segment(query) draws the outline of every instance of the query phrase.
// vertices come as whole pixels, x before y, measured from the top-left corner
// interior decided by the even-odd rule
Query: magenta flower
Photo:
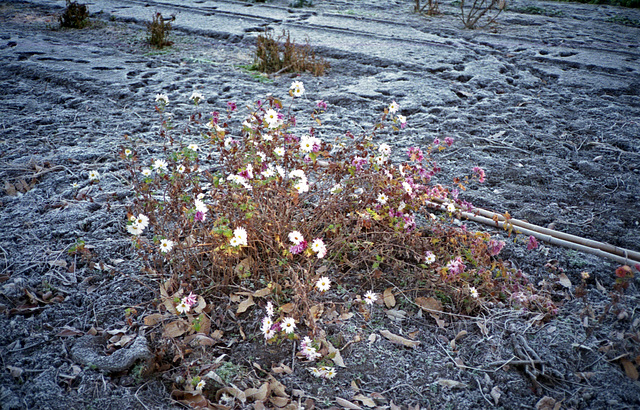
[[[182,303],[183,303],[189,306],[189,307],[193,307],[197,302],[197,296],[190,292],[190,294],[182,299]]]
[[[303,240],[299,243],[290,247],[290,252],[293,254],[299,254],[303,252],[307,247],[307,242]]]
[[[474,167],[473,170],[473,172],[477,174],[479,179],[479,182],[483,183],[485,180],[485,172],[482,168],[478,167]]]
[[[231,112],[235,111],[237,108],[237,106],[235,102],[227,102],[228,107]]]
[[[424,158],[424,157],[423,153],[419,147],[410,147],[408,153],[409,158],[413,161],[421,162]]]
[[[501,251],[505,244],[505,242],[503,241],[496,241],[498,240],[491,239],[488,244],[489,250],[489,255],[494,256],[498,255]]]
[[[317,107],[321,109],[326,110],[327,108],[327,103],[321,100],[317,102]]]
[[[456,275],[461,274],[459,273],[465,272],[464,271],[466,267],[462,260],[460,256],[458,256],[453,260],[449,261],[446,266],[450,273]]]
[[[531,236],[530,235],[529,240],[527,247],[527,250],[532,250],[538,247],[538,243],[537,239],[533,236]]]
[[[448,146],[449,146],[453,145],[454,139],[450,137],[446,137],[444,141]]]

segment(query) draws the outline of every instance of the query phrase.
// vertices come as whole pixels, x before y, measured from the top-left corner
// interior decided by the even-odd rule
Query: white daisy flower
[[[299,245],[304,239],[303,235],[298,231],[293,231],[288,234],[288,236],[289,240],[296,245]]]
[[[390,156],[391,152],[391,147],[386,143],[381,143],[378,149],[379,153],[380,153],[385,156]]]
[[[145,215],[141,213],[133,220],[134,223],[138,225],[141,230],[147,229],[145,228],[148,227],[149,222],[149,218]]]
[[[169,104],[169,100],[167,96],[164,94],[156,94],[155,99],[155,101],[165,105],[167,105]]]
[[[190,99],[192,100],[197,104],[204,99],[204,96],[200,92],[194,91],[191,95]]]
[[[290,89],[292,92],[293,96],[298,97],[302,96],[302,95],[305,91],[304,84],[300,81],[293,81],[290,87]]]
[[[168,172],[168,166],[166,161],[161,159],[156,159],[153,164],[153,168],[157,171],[159,170],[163,172]]]
[[[425,256],[425,261],[427,264],[431,264],[435,262],[436,261],[436,257],[432,252],[428,251]]]
[[[289,334],[293,333],[296,327],[295,320],[291,317],[287,317],[282,320],[281,325],[282,329],[288,334]]]
[[[134,223],[127,225],[127,231],[133,235],[139,235],[141,234],[143,230],[140,228],[138,224]]]
[[[316,282],[315,286],[319,291],[324,292],[330,289],[331,285],[331,280],[327,277],[322,277]]]
[[[160,242],[160,251],[163,253],[167,253],[172,250],[174,243],[173,241],[166,239],[162,239]]]
[[[377,298],[378,299],[377,295],[373,292],[372,291],[368,291],[364,296],[364,300],[366,304],[371,305],[376,302]]]
[[[479,295],[477,289],[474,287],[469,287],[469,291],[471,296],[475,299],[477,299]]]
[[[190,306],[183,301],[182,301],[176,306],[176,310],[181,314],[189,312],[190,308]]]

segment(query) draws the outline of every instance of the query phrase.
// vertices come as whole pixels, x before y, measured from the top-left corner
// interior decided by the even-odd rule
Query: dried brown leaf
[[[289,399],[284,397],[278,397],[274,396],[269,398],[269,401],[275,406],[279,408],[282,408],[289,404]]]
[[[403,320],[406,318],[407,312],[403,310],[390,309],[385,312],[387,314],[388,318],[394,321],[398,321],[398,322]]]
[[[494,386],[491,391],[490,394],[493,399],[496,406],[498,405],[500,397],[501,397],[502,393],[501,389],[497,386]]]
[[[396,302],[393,292],[392,288],[387,288],[383,293],[383,299],[385,304],[387,308],[392,308],[395,306]]]
[[[270,292],[272,291],[270,287],[265,287],[265,288],[258,290],[253,293],[253,297],[263,297],[267,296],[272,293]]]
[[[424,298],[426,297],[419,297],[415,299],[415,303],[423,309],[427,311],[438,311],[435,313],[442,311],[443,309],[442,303],[438,300],[432,297]]]
[[[347,409],[356,410],[361,410],[363,409],[359,406],[347,400],[337,397],[336,397],[335,401],[338,405],[343,407]]]
[[[393,343],[399,344],[407,347],[414,348],[415,348],[420,345],[420,341],[414,341],[404,338],[404,337],[393,334],[387,330],[382,330],[381,329],[380,334],[389,340]]]
[[[559,275],[558,276],[558,280],[561,285],[566,288],[569,289],[572,287],[572,284],[570,280],[567,276],[566,274],[562,273]]]
[[[157,313],[155,314],[151,314],[145,317],[144,316],[143,323],[147,326],[153,326],[157,324],[158,323],[162,322],[163,318],[162,314]]]
[[[173,398],[189,407],[196,408],[209,408],[209,401],[201,394],[194,394],[194,392],[185,391],[179,390],[175,390],[170,394]]]
[[[454,380],[446,379],[438,379],[437,381],[439,385],[449,388],[465,388],[468,386],[465,384]]]
[[[217,391],[216,395],[221,395],[224,393],[226,393],[232,396],[242,403],[246,403],[246,397],[244,392],[235,387],[231,386],[227,386]]]
[[[327,347],[330,356],[335,365],[339,367],[346,368],[346,366],[341,356],[340,351],[340,350],[334,347],[331,343],[332,342],[327,341],[324,339],[322,339],[323,344]]]
[[[14,185],[10,183],[11,182],[5,180],[4,185],[5,192],[10,196],[15,196],[17,195],[17,191]]]
[[[59,260],[52,260],[48,261],[49,266],[54,267],[67,268],[68,264],[67,264],[66,260],[62,260],[58,259]]]
[[[245,390],[245,394],[246,398],[252,400],[256,401],[260,401],[265,400],[268,396],[270,391],[268,382],[266,382],[261,385],[259,389],[252,388]]]
[[[194,308],[194,312],[198,314],[202,313],[205,308],[206,308],[207,304],[205,300],[202,296],[199,295],[197,298],[198,303],[196,307]]]
[[[373,399],[372,399],[361,394],[360,394],[353,396],[353,399],[358,401],[362,402],[362,404],[368,407],[374,407],[377,405],[376,404]]]
[[[463,337],[467,335],[468,332],[466,330],[462,330],[456,335],[455,340],[457,341]]]
[[[294,311],[295,307],[295,305],[291,302],[281,306],[280,309],[283,313],[287,313],[288,314]]]
[[[75,328],[68,326],[63,326],[58,333],[55,334],[55,336],[61,337],[80,336],[85,334],[81,331]]]
[[[554,398],[547,396],[545,396],[539,400],[536,404],[535,406],[536,410],[554,410],[556,404],[556,400]]]
[[[621,358],[620,361],[624,369],[627,376],[633,380],[638,380],[639,375],[637,370],[635,366],[630,360],[626,358]]]
[[[163,338],[175,338],[180,336],[184,334],[188,329],[188,324],[184,320],[180,319],[166,325],[166,326],[163,332]]]
[[[236,315],[239,315],[245,312],[247,309],[255,304],[251,295],[247,299],[240,303],[237,309]]]

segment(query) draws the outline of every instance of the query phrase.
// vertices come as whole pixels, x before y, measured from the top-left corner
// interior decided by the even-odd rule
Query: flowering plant
[[[405,161],[395,162],[390,158],[397,153],[389,143],[377,141],[377,135],[383,128],[397,133],[408,124],[395,100],[386,108],[373,129],[358,136],[349,133],[328,139],[316,127],[328,104],[318,101],[309,116],[315,121],[304,131],[296,130],[300,121],[289,109],[306,92],[303,83],[296,81],[290,86],[290,107],[286,110],[283,101],[272,96],[248,106],[244,121],[233,120],[238,108],[234,102],[227,103],[225,112],[213,111],[207,118],[199,110],[206,98],[197,91],[190,96],[195,109],[181,135],[176,135],[172,116],[166,112],[170,99],[162,94],[156,96],[156,109],[161,117],[160,135],[166,140],[166,158],[141,159],[134,144],[124,147],[122,157],[128,161],[135,194],[127,229],[149,269],[172,274],[176,281],[186,282],[200,294],[208,294],[234,283],[254,290],[263,282],[277,305],[291,305],[286,315],[275,315],[272,306],[259,327],[268,342],[280,336],[296,339],[296,332],[304,323],[312,334],[317,330],[312,310],[315,296],[330,294],[331,282],[344,282],[354,273],[352,285],[363,282],[369,289],[378,287],[380,278],[394,279],[402,271],[404,282],[423,294],[441,294],[447,309],[469,313],[478,312],[486,302],[520,303],[523,294],[528,302],[526,308],[552,312],[555,306],[545,298],[530,298],[535,291],[521,272],[509,268],[496,258],[504,244],[486,234],[449,224],[459,211],[472,209],[458,194],[473,178],[482,182],[486,177],[484,170],[475,166],[469,176],[454,180],[452,188],[434,182],[440,168],[432,156],[452,145],[454,139],[436,140],[427,147],[410,147]],[[176,308],[180,314],[188,312],[195,300],[182,298]],[[331,378],[336,374],[332,368],[316,369],[319,377]],[[364,296],[366,304],[373,305],[378,296],[372,289]],[[447,211],[439,216],[430,211],[434,205]],[[314,356],[306,338],[304,355]]]

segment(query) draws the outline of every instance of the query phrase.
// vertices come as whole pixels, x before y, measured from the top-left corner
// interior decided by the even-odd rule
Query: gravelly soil
[[[285,95],[293,76],[285,75],[263,83],[237,66],[252,63],[252,31],[229,25],[230,34],[180,20],[183,9],[177,14],[174,48],[158,53],[144,45],[144,20],[123,16],[124,11],[96,6],[91,27],[78,31],[56,29],[57,2],[41,1],[40,5],[15,2],[0,2],[0,178],[5,186],[0,198],[0,249],[2,253],[0,343],[0,402],[4,408],[167,408],[180,406],[170,398],[172,372],[138,380],[132,372],[108,373],[75,363],[69,351],[77,338],[60,332],[65,326],[83,332],[126,328],[130,334],[140,327],[126,323],[125,309],[136,307],[141,318],[158,290],[156,278],[141,275],[124,228],[126,206],[132,202],[124,165],[117,156],[125,134],[144,140],[148,155],[161,152],[153,108],[153,95],[166,92],[177,117],[188,113],[187,98],[195,88],[206,94],[206,110],[223,110],[227,101],[248,102],[268,94]],[[309,9],[289,9],[281,2],[252,6],[290,17],[269,22],[272,28],[290,27],[293,34],[307,34],[333,68],[323,77],[302,76],[310,102],[321,99],[330,103],[322,136],[370,126],[383,107],[396,99],[410,125],[403,134],[379,134],[393,143],[396,153],[437,138],[454,137],[456,145],[438,158],[444,171],[439,180],[447,181],[477,165],[487,170],[487,182],[463,194],[475,205],[580,236],[640,251],[640,49],[640,12],[616,7],[517,1],[491,29],[463,31],[451,5],[442,5],[443,16],[432,18],[410,14],[412,4],[396,2],[342,3],[329,0]],[[640,386],[621,368],[620,356],[640,366],[640,323],[637,278],[621,301],[609,309],[616,263],[591,255],[548,246],[529,252],[522,243],[509,244],[503,253],[536,281],[556,282],[549,261],[566,273],[574,288],[555,287],[561,308],[558,317],[542,325],[530,316],[499,307],[482,319],[456,319],[440,327],[405,301],[400,306],[410,314],[400,323],[389,319],[380,305],[369,322],[355,319],[326,325],[327,334],[346,343],[358,335],[365,341],[350,344],[341,352],[347,365],[332,382],[319,383],[300,365],[289,375],[277,377],[290,389],[301,389],[321,407],[335,405],[334,397],[352,399],[351,380],[356,380],[366,396],[376,391],[396,404],[436,408],[533,408],[544,395],[562,402],[562,408],[639,408]],[[238,365],[238,384],[252,379],[252,361],[270,369],[272,361],[290,363],[290,354],[241,340],[234,327],[223,329],[230,339],[202,353]],[[394,346],[381,337],[369,344],[368,336],[384,328],[401,335],[416,331],[419,348],[410,350]],[[67,252],[77,239],[83,239],[104,269],[93,269]],[[545,362],[543,366],[503,365],[512,359],[521,360],[526,344]],[[585,299],[573,296],[583,270],[591,273]],[[459,389],[440,386],[440,378],[461,382]],[[101,174],[100,184],[90,184],[87,177],[92,169]],[[257,323],[259,312],[250,312],[244,324]],[[218,7],[244,7],[241,3],[219,2]],[[347,27],[336,33],[315,26]],[[362,43],[344,41],[357,33]],[[398,50],[386,47],[394,35]],[[462,329],[468,335],[450,344]],[[228,301],[222,301],[219,308],[224,316]]]

